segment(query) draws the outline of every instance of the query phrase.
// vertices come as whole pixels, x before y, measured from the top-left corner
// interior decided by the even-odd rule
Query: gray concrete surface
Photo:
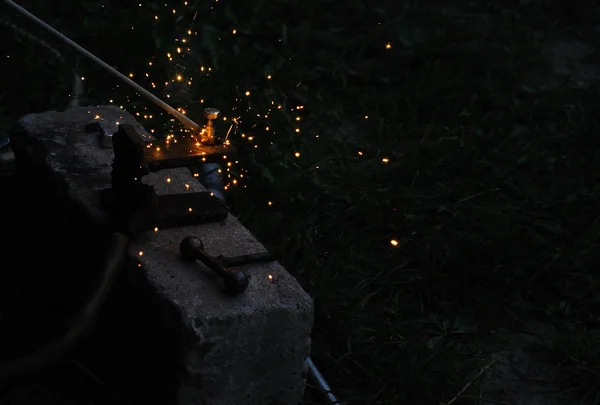
[[[291,405],[300,403],[303,395],[306,372],[305,360],[310,353],[310,336],[313,320],[312,301],[293,277],[278,262],[244,266],[243,270],[250,276],[250,284],[245,293],[236,298],[223,295],[217,276],[199,263],[186,263],[180,260],[178,248],[181,240],[188,235],[196,235],[202,239],[209,254],[230,256],[264,251],[264,247],[231,214],[224,222],[151,231],[139,238],[130,249],[131,258],[140,266],[129,270],[143,273],[143,288],[149,289],[166,308],[165,313],[175,312],[179,336],[183,335],[180,361],[183,371],[178,386],[178,404],[232,404]],[[20,120],[19,130],[11,137],[18,165],[48,168],[61,188],[66,188],[69,199],[83,207],[89,216],[90,223],[106,224],[108,216],[99,200],[99,192],[109,186],[113,150],[100,148],[97,135],[85,132],[85,126],[97,116],[111,123],[126,122],[142,128],[131,115],[113,106],[75,108],[65,112],[51,112],[27,115]],[[182,168],[149,174],[143,181],[154,185],[160,194],[176,193],[203,189],[189,170]]]

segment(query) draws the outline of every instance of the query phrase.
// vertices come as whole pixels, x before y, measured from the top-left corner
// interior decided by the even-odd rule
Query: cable
[[[331,391],[330,387],[326,381],[323,376],[317,368],[309,356],[306,361],[308,367],[309,373],[317,385],[320,391],[324,396],[329,404],[334,405],[343,405],[335,396]]]
[[[71,329],[64,335],[36,352],[0,365],[0,381],[6,380],[21,376],[38,370],[53,363],[59,362],[79,341],[93,325],[99,310],[106,298],[126,258],[130,239],[125,235],[118,233],[113,233],[111,243],[111,247],[107,253],[100,283],[78,315]]]

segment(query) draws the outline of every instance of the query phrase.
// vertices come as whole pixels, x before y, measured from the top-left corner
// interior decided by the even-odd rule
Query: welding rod
[[[19,5],[10,0],[4,0],[7,4],[55,35],[64,42],[74,48],[82,54],[96,63],[134,89],[149,100],[179,120],[184,125],[191,130],[198,133],[202,127],[151,93],[88,51],[28,11]]]

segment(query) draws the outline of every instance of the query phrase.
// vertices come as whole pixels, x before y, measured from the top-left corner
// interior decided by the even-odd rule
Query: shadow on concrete
[[[109,235],[105,231],[90,228],[78,207],[69,206],[63,191],[50,188],[50,182],[44,173],[3,173],[0,177],[0,205],[2,237],[0,263],[0,364],[31,352],[57,338],[67,331],[72,320],[99,278]],[[178,377],[178,349],[181,337],[163,321],[174,315],[159,313],[159,305],[136,281],[136,265],[130,262],[122,272],[100,313],[93,330],[62,361],[20,379],[0,384],[0,404],[100,404],[175,403],[175,383]]]

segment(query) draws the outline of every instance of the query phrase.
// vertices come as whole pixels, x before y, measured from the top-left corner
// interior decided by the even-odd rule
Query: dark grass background
[[[152,1],[141,4],[21,2],[28,8],[142,84],[182,108],[195,120],[207,103],[220,108],[227,117],[242,116],[239,131],[231,139],[242,151],[239,163],[228,171],[233,211],[269,247],[279,252],[287,269],[298,277],[315,301],[313,356],[341,400],[355,404],[448,403],[470,382],[454,404],[497,400],[481,389],[479,372],[498,348],[489,333],[499,328],[522,329],[531,319],[554,325],[559,333],[541,352],[558,377],[548,382],[559,391],[593,399],[598,391],[600,322],[598,230],[600,154],[597,86],[575,87],[571,76],[553,74],[552,64],[542,56],[543,44],[551,40],[584,40],[596,46],[598,10],[593,2],[448,2],[283,1],[273,2],[197,2],[167,4]],[[6,132],[23,113],[65,108],[75,68],[85,79],[86,99],[92,103],[114,103],[139,116],[144,125],[162,132],[167,119],[103,72],[1,5],[3,19],[42,39],[61,52],[62,59],[53,58],[41,43],[16,34],[13,26],[3,24],[2,69],[1,117]],[[599,53],[591,52],[580,64],[596,67]],[[310,388],[306,402],[320,401]],[[10,189],[4,173],[3,190]],[[2,190],[3,201],[11,195]]]

